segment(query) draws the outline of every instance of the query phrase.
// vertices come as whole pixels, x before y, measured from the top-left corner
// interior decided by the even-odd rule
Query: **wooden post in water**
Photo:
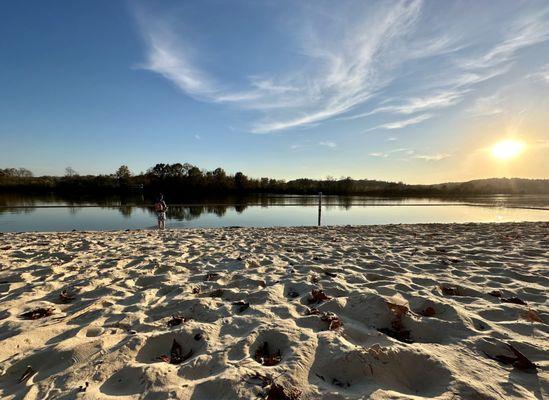
[[[318,197],[318,226],[321,226],[321,215],[322,197],[322,192],[319,192]]]

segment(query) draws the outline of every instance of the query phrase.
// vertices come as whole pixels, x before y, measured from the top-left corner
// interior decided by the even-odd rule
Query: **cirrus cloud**
[[[295,25],[287,24],[296,42],[287,45],[307,61],[291,69],[270,68],[268,63],[264,65],[265,70],[236,80],[215,74],[204,66],[205,50],[192,41],[192,35],[181,35],[179,24],[194,23],[183,16],[181,22],[167,11],[144,12],[135,6],[136,19],[146,47],[146,60],[138,67],[158,74],[170,81],[186,94],[199,101],[225,105],[249,114],[247,130],[256,133],[267,133],[312,126],[335,117],[348,120],[368,118],[373,115],[382,115],[385,120],[370,129],[400,129],[428,120],[436,112],[459,104],[482,83],[508,73],[521,50],[549,40],[548,8],[517,10],[501,18],[500,25],[492,27],[495,32],[486,41],[482,21],[465,21],[442,14],[430,3],[413,0],[409,1],[355,3],[344,6],[334,3],[316,3],[312,6],[291,4],[291,14],[299,14]],[[467,22],[472,26],[470,30],[461,29]],[[404,120],[399,115],[411,115]],[[426,75],[425,70],[436,72]]]

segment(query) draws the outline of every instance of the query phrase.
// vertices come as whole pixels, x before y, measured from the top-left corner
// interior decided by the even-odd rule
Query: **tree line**
[[[283,180],[265,177],[259,178],[248,177],[240,171],[230,175],[222,168],[206,170],[188,163],[176,163],[172,164],[158,163],[143,173],[135,174],[124,164],[111,174],[95,175],[81,175],[71,167],[67,167],[64,176],[34,176],[32,172],[24,168],[10,168],[0,169],[0,190],[6,192],[31,193],[52,193],[70,195],[128,195],[134,193],[141,193],[148,197],[152,197],[161,192],[168,195],[181,198],[214,195],[264,193],[297,194],[315,194],[319,192],[326,194],[352,195],[407,196],[452,196],[494,194],[549,194],[549,179],[492,178],[463,182],[428,185],[411,185],[400,182],[393,182],[345,177],[340,178]]]

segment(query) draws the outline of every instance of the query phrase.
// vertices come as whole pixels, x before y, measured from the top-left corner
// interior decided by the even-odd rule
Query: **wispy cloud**
[[[468,94],[474,91],[474,86],[507,73],[510,69],[517,54],[521,49],[530,46],[549,40],[548,7],[538,12],[523,16],[512,22],[502,39],[483,51],[473,51],[467,56],[455,57],[457,61],[448,66],[441,81],[437,84],[436,78],[423,88],[420,84],[416,90],[427,94],[405,98],[398,103],[386,104],[361,113],[348,116],[341,118],[349,120],[363,118],[379,113],[400,114],[412,114],[446,108],[461,103]],[[478,99],[476,104],[469,110],[477,115],[492,115],[504,111],[496,105],[497,99],[493,98]],[[549,69],[538,73],[537,77],[542,79],[549,78]],[[385,123],[371,129],[387,129],[392,123]],[[464,43],[460,50],[475,43],[470,41]],[[400,127],[400,121],[394,121],[395,126]]]
[[[501,93],[499,93],[489,96],[481,97],[476,99],[471,107],[467,110],[472,116],[477,117],[489,116],[503,113],[504,109],[502,104],[503,102],[503,98]]]
[[[440,153],[436,154],[428,155],[423,154],[419,155],[415,155],[414,158],[426,161],[440,161],[447,158],[451,157],[451,154],[445,153]]]
[[[452,90],[433,94],[423,97],[414,97],[407,99],[403,103],[396,105],[390,105],[379,107],[365,113],[358,114],[342,118],[343,119],[349,120],[361,118],[379,113],[413,114],[413,113],[447,107],[459,102],[465,93],[465,91]]]
[[[320,147],[321,146],[328,147],[330,148],[334,148],[338,146],[337,145],[335,142],[331,141],[322,141],[318,143]]]
[[[393,158],[396,156],[401,160],[408,161],[416,159],[416,160],[431,161],[439,161],[451,157],[451,154],[447,153],[425,154],[417,154],[415,150],[407,148],[399,148],[383,152],[380,151],[376,152],[372,152],[367,155],[378,158]]]
[[[546,22],[549,14],[549,6],[544,9],[538,10],[533,14],[522,16],[512,23],[507,32],[505,39],[494,46],[487,52],[481,55],[462,62],[462,66],[469,69],[480,69],[497,67],[514,59],[518,50],[530,46],[543,42],[549,39],[549,24]]]
[[[392,130],[397,129],[401,129],[408,126],[418,124],[429,119],[433,117],[433,114],[426,113],[428,114],[421,114],[417,116],[411,118],[403,119],[379,125],[369,129],[369,130],[382,129]]]
[[[322,20],[309,21],[309,29],[302,41],[302,52],[315,61],[313,70],[298,74],[299,77],[308,76],[305,82],[297,82],[292,85],[298,87],[302,105],[297,111],[300,115],[293,117],[287,117],[293,110],[284,109],[266,116],[264,120],[254,125],[253,131],[257,133],[265,133],[314,124],[346,112],[373,97],[377,90],[383,87],[389,78],[380,74],[378,64],[384,56],[384,52],[391,47],[412,28],[419,14],[421,5],[420,1],[412,1],[374,10],[369,18],[365,17],[364,23],[353,26],[341,34],[337,41],[330,40],[331,33]],[[370,23],[365,23],[370,19]]]
[[[527,76],[527,78],[531,78],[532,79],[541,81],[545,83],[549,84],[549,64],[546,64],[537,71]]]
[[[300,14],[299,23],[291,27],[296,42],[288,45],[300,49],[299,56],[307,59],[300,66],[285,70],[270,69],[234,80],[216,75],[206,67],[204,49],[196,48],[189,35],[182,35],[174,18],[158,12],[141,12],[136,8],[136,18],[146,46],[146,60],[140,67],[163,76],[188,95],[200,101],[229,105],[250,113],[250,132],[266,133],[311,126],[337,116],[343,119],[359,119],[382,113],[386,121],[370,129],[399,129],[425,121],[433,116],[433,112],[459,104],[481,83],[507,73],[521,49],[549,40],[548,8],[525,13],[501,22],[503,33],[483,43],[481,29],[471,33],[455,28],[463,26],[462,21],[455,21],[454,27],[434,24],[428,18],[432,16],[420,0],[398,2],[360,3],[352,7],[316,3],[315,7],[295,6],[291,12]],[[386,101],[388,92],[400,100]],[[425,68],[438,73],[425,75]],[[402,120],[402,115],[417,115]],[[407,65],[414,65],[415,69],[407,70]],[[401,87],[406,88],[402,94],[398,93]]]
[[[335,142],[331,141],[321,141],[317,143],[312,142],[308,141],[306,141],[302,143],[295,143],[290,145],[290,149],[293,150],[302,150],[310,148],[319,147],[325,147],[331,149],[335,149],[337,148],[337,144]]]
[[[255,109],[263,112],[263,119],[253,124],[252,131],[259,133],[271,132],[313,124],[348,111],[369,99],[392,78],[381,73],[385,69],[390,69],[393,60],[388,59],[388,52],[394,51],[406,34],[412,30],[421,10],[421,1],[410,1],[379,6],[374,9],[363,10],[364,21],[339,33],[338,41],[330,40],[332,34],[318,13],[306,16],[307,33],[299,35],[303,53],[313,61],[308,69],[278,73],[274,76],[262,80],[251,76],[249,87],[242,90],[227,89],[227,83],[221,83],[198,67],[198,58],[188,49],[190,45],[177,36],[175,27],[167,20],[145,13],[137,13],[137,19],[147,46],[147,60],[141,67],[155,72],[167,78],[192,97],[205,101],[233,104],[244,109]],[[426,57],[425,49],[435,52],[442,51],[445,42],[432,42],[414,57]]]
[[[301,149],[305,147],[307,147],[307,145],[296,143],[292,144],[290,146],[291,151],[292,150],[296,150]]]

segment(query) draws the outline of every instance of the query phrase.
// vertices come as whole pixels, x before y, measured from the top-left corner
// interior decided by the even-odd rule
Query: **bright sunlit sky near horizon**
[[[423,183],[466,180],[487,177],[549,178],[549,1],[221,1],[69,1],[3,1],[0,13],[0,168],[24,167],[40,174],[62,175],[69,165],[81,174],[112,173],[123,163],[137,173],[159,162],[189,162],[207,170],[222,166],[227,172],[281,178],[341,176]],[[505,140],[519,141],[520,148],[510,148],[494,145]]]

